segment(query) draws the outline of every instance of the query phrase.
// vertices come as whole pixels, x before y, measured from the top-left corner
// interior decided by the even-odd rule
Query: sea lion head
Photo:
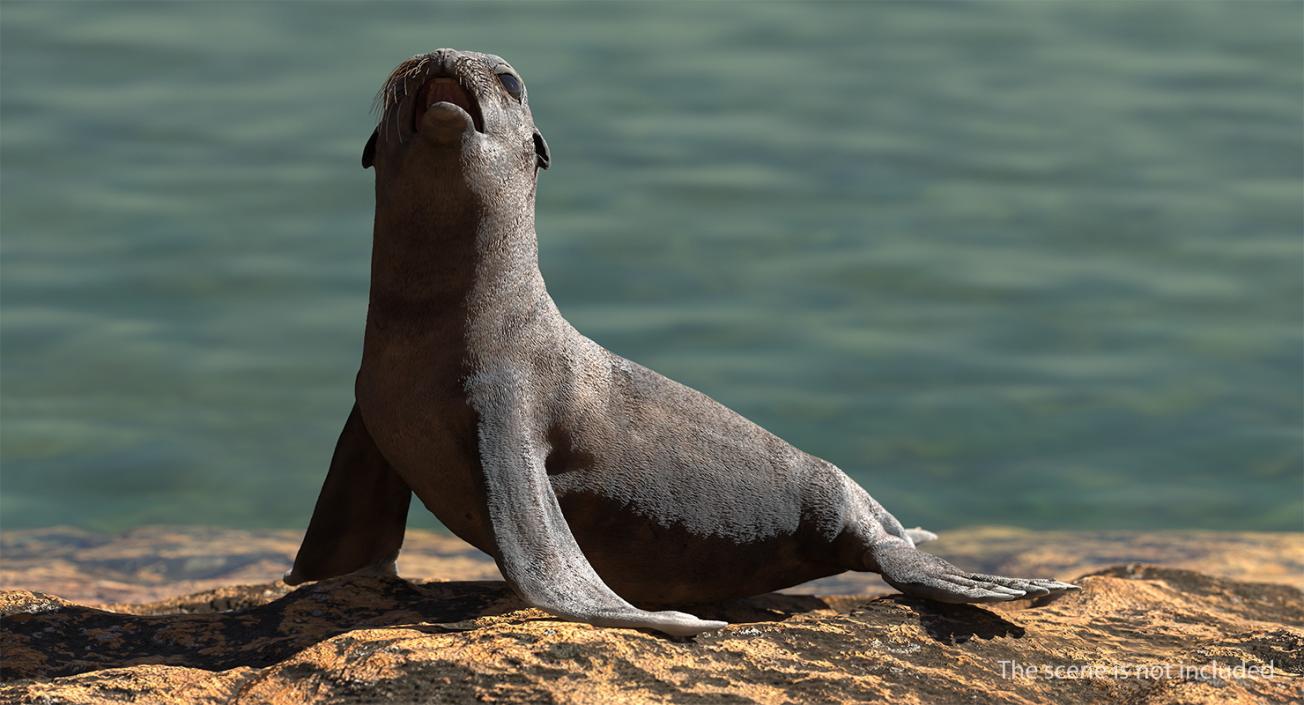
[[[442,49],[412,57],[395,67],[376,97],[381,119],[362,153],[363,168],[376,167],[378,181],[398,179],[448,187],[450,181],[469,186],[518,181],[525,174],[532,183],[538,170],[548,168],[550,161],[548,145],[534,125],[523,79],[509,63],[496,55],[450,49]]]

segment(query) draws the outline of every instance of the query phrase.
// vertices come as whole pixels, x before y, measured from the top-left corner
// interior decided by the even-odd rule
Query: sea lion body
[[[999,601],[1072,589],[1066,583],[969,574],[914,547],[930,533],[907,529],[834,465],[803,452],[706,396],[610,352],[577,332],[560,314],[538,271],[534,211],[537,170],[550,164],[550,153],[530,114],[523,82],[506,61],[491,55],[442,49],[400,64],[382,90],[383,118],[364,151],[363,166],[376,166],[376,204],[370,301],[354,410],[349,415],[289,582],[317,579],[370,567],[391,567],[401,545],[410,494],[414,494],[454,533],[494,557],[507,581],[527,602],[561,616],[600,625],[650,628],[678,635],[724,626],[683,613],[643,608],[702,603],[765,592],[848,570],[874,570],[902,591],[951,602]]]
[[[698,603],[766,592],[846,570],[836,554],[837,538],[844,528],[848,487],[835,467],[800,451],[704,395],[606,351],[568,326],[554,326],[561,316],[553,308],[529,325],[548,330],[545,347],[516,363],[535,394],[527,397],[546,430],[546,473],[573,535],[591,564],[615,592],[639,606]],[[410,381],[429,371],[426,359],[389,356],[364,364],[358,387],[359,408],[377,445],[421,501],[456,535],[493,556],[493,530],[473,508],[482,500],[474,479],[480,474],[476,441],[480,426],[469,399],[437,378],[409,387]],[[446,393],[444,403],[428,402]]]

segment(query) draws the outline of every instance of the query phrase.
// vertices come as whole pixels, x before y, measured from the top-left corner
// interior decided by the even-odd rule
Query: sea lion
[[[574,329],[558,311],[539,272],[534,217],[537,173],[551,164],[548,145],[534,124],[524,83],[516,69],[498,56],[445,49],[411,58],[393,70],[380,92],[381,119],[363,151],[363,167],[375,166],[375,219],[369,307],[355,397],[305,537],[287,581],[293,584],[373,567],[391,570],[402,542],[411,492],[457,536],[493,556],[506,580],[526,602],[564,618],[606,626],[647,628],[682,636],[725,626],[684,613],[650,609],[759,594],[849,570],[876,571],[901,592],[947,602],[991,602],[1074,589],[1063,582],[972,574],[914,547],[932,534],[906,528],[837,467],[792,446],[712,399],[606,350]]]

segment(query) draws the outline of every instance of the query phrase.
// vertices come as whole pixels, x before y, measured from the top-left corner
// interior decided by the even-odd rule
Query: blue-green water
[[[1304,61],[1301,2],[672,4],[160,3],[5,2],[0,7],[0,337],[2,364],[0,512],[6,528],[64,523],[109,529],[156,522],[303,527],[350,401],[366,303],[372,176],[357,161],[373,123],[369,100],[388,70],[406,56],[445,45],[500,53],[522,70],[555,167],[542,175],[539,219],[542,267],[560,307],[580,329],[609,348],[702,390],[853,475],[908,524],[1299,529],[1304,525],[1304,286]]]

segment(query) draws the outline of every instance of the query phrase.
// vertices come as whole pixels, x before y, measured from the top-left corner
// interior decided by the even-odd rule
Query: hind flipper
[[[411,491],[383,457],[363,424],[356,402],[342,431],[305,537],[285,582],[292,585],[364,570],[395,574],[394,564],[403,540]]]
[[[1053,580],[1013,578],[966,572],[938,557],[911,547],[907,542],[893,537],[884,537],[868,549],[867,561],[871,570],[880,573],[885,581],[905,594],[947,603],[980,603],[1005,601],[1027,597],[1037,597],[1079,589],[1078,586]]]
[[[905,529],[905,535],[916,545],[923,543],[934,541],[938,539],[938,535],[921,527],[916,527],[909,529]]]

